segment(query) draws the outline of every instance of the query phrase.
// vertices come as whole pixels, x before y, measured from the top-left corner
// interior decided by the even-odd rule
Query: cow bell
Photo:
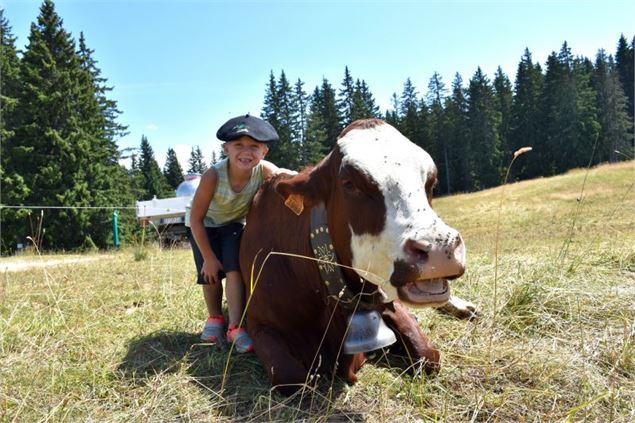
[[[394,333],[385,323],[379,312],[374,310],[355,311],[349,318],[349,326],[343,349],[344,354],[351,354],[371,351],[388,346],[396,342],[396,337]]]

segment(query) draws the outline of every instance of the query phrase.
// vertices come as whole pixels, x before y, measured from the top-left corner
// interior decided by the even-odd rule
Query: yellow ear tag
[[[302,212],[304,208],[303,199],[304,198],[300,195],[296,194],[292,194],[288,196],[288,197],[285,201],[285,206],[292,210],[295,214],[299,216]]]

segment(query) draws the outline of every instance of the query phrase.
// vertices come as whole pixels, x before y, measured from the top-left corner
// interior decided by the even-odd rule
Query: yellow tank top
[[[263,182],[262,162],[252,169],[250,180],[240,192],[234,192],[231,187],[229,182],[228,167],[228,159],[226,158],[213,165],[217,173],[217,180],[216,189],[209,206],[204,222],[205,227],[217,227],[225,225],[232,222],[239,222],[244,223],[251,201]],[[190,226],[190,204],[186,210],[186,226]]]

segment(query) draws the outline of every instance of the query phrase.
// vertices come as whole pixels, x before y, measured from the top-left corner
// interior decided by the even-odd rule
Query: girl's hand
[[[210,284],[220,283],[219,271],[223,270],[222,264],[220,262],[216,257],[212,259],[205,260],[202,267],[201,272],[205,281]]]

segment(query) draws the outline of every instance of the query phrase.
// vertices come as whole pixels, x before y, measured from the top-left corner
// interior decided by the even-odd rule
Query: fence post
[[[113,212],[112,221],[113,242],[113,243],[115,247],[119,248],[120,244],[119,236],[118,219],[118,213],[119,212],[115,211]]]

